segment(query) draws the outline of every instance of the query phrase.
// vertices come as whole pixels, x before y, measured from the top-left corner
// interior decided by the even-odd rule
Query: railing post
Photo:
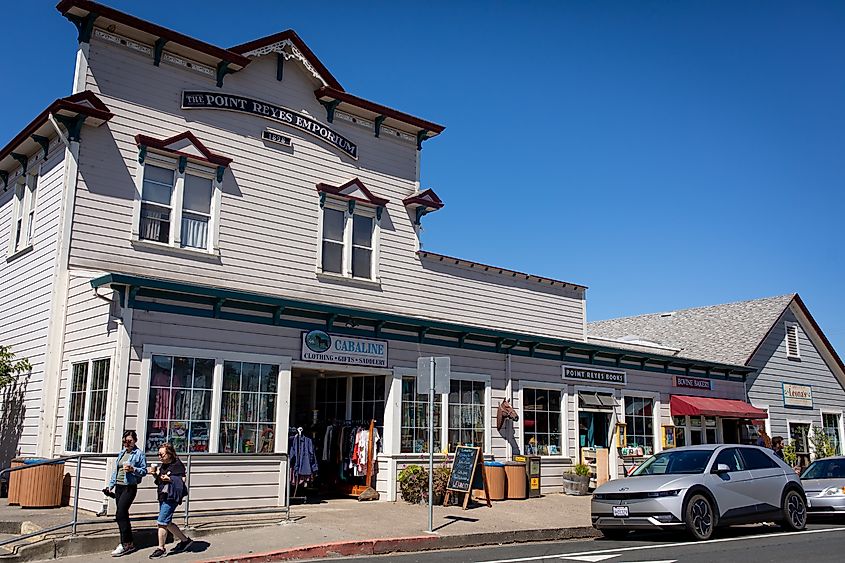
[[[191,465],[192,457],[190,451],[187,455],[187,463],[185,483],[186,488],[190,491]],[[184,504],[185,506],[184,529],[189,527],[190,505],[190,492],[185,498]]]
[[[286,494],[285,500],[286,514],[286,521],[290,520],[290,476],[291,473],[289,465],[289,456],[285,456],[285,470]]]
[[[76,483],[74,491],[74,504],[73,511],[72,530],[71,534],[74,538],[77,534],[78,516],[81,471],[81,465],[82,457],[77,455],[76,472]]]

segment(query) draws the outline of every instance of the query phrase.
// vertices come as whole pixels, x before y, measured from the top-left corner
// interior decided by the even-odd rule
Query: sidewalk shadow
[[[449,525],[453,524],[460,521],[465,522],[477,522],[480,520],[477,518],[471,518],[458,516],[448,515],[444,518],[450,521],[443,524],[437,527],[433,528],[433,531],[438,531],[444,528]]]
[[[205,551],[210,547],[210,543],[206,541],[202,540],[193,540],[193,542],[190,546],[184,553],[201,553]]]

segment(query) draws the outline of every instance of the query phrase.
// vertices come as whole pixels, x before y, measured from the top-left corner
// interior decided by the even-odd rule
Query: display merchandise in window
[[[223,367],[223,383],[219,443],[219,451],[226,453],[272,453],[275,447],[275,430],[278,371],[278,365],[245,362],[225,361]]]
[[[429,397],[427,393],[417,393],[416,377],[406,377],[402,379],[401,432],[401,445],[400,452],[405,453],[427,453],[429,449]],[[434,451],[438,453],[441,449],[441,437],[442,421],[441,417],[442,403],[442,395],[434,394]]]
[[[457,380],[453,379],[450,383],[448,422],[448,444],[449,452],[454,452],[457,447],[462,445],[469,446],[484,447],[484,432],[485,386],[483,382],[467,380]]]
[[[654,423],[653,400],[649,398],[629,397],[625,397],[625,419],[628,447],[642,448],[644,456],[651,456],[654,452]]]
[[[555,390],[524,388],[522,394],[524,419],[523,420],[523,429],[526,454],[549,455],[561,455],[563,448],[561,426],[562,404],[560,390]]]

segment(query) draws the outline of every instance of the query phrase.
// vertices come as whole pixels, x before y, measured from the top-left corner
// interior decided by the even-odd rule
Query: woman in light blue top
[[[134,430],[126,430],[123,435],[123,448],[118,455],[115,469],[108,486],[103,492],[116,499],[116,521],[119,527],[121,544],[111,553],[115,557],[122,556],[136,551],[129,515],[129,510],[137,492],[137,487],[147,472],[147,463],[143,450],[137,447],[137,436]]]

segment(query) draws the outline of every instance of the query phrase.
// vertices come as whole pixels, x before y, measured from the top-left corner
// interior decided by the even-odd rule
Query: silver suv
[[[591,505],[592,523],[607,537],[620,538],[630,530],[657,529],[686,529],[694,539],[705,540],[711,537],[716,527],[733,524],[775,521],[792,531],[805,529],[807,514],[806,497],[800,481],[794,470],[767,449],[754,446],[728,445],[700,445],[667,450],[650,457],[627,478],[613,480],[598,487],[594,492]]]

